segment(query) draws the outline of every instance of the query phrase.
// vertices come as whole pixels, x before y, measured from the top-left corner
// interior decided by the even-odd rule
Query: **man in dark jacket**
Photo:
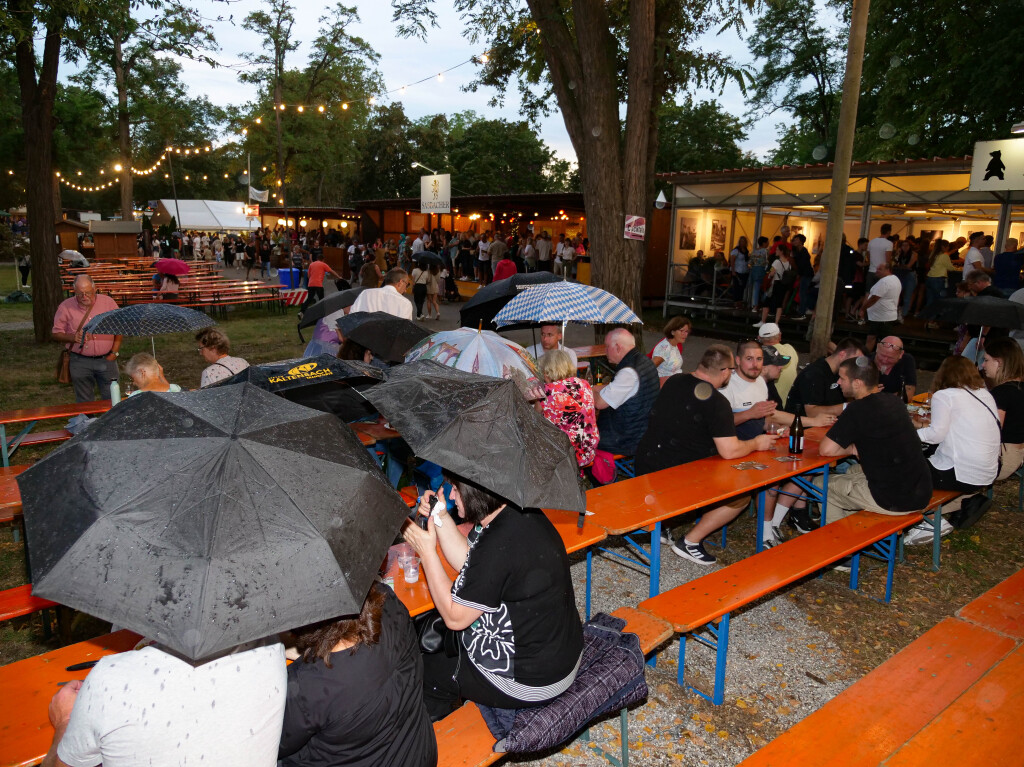
[[[611,384],[595,388],[594,399],[598,413],[599,449],[615,454],[634,455],[637,445],[647,426],[648,414],[659,392],[659,381],[657,370],[650,359],[636,350],[634,337],[628,330],[620,328],[607,333],[605,340],[607,360],[617,369]]]

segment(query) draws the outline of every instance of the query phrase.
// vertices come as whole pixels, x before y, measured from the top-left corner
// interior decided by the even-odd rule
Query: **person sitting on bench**
[[[169,383],[166,378],[162,367],[154,357],[147,353],[137,353],[127,362],[126,371],[136,388],[134,391],[127,393],[129,397],[144,392],[181,392],[181,386]]]

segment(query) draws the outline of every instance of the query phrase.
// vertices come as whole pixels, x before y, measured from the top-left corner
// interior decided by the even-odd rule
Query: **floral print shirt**
[[[564,432],[569,438],[576,452],[577,461],[580,467],[588,466],[593,462],[599,438],[593,394],[590,385],[585,381],[576,377],[572,377],[545,384],[546,399],[543,404],[543,413],[545,417]]]

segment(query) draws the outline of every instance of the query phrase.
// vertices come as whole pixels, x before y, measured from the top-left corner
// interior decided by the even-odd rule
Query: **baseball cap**
[[[775,323],[765,323],[759,330],[758,337],[762,339],[777,335],[781,335],[781,328]]]
[[[763,364],[767,366],[786,366],[790,361],[792,357],[783,355],[777,351],[774,347],[766,346],[763,349]]]

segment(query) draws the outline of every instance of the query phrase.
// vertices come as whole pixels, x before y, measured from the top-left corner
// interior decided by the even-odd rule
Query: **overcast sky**
[[[445,70],[483,52],[485,45],[470,45],[460,33],[463,25],[458,16],[444,0],[434,3],[441,29],[431,29],[427,42],[397,38],[391,19],[390,2],[355,0],[362,21],[351,33],[367,39],[380,55],[378,68],[388,89],[397,88]],[[482,89],[474,93],[460,90],[473,78],[475,66],[468,64],[444,75],[443,81],[433,79],[389,97],[403,102],[406,112],[412,118],[443,112],[448,113],[471,109],[487,116],[522,119],[515,87],[509,90],[505,107],[498,109],[489,108],[487,101],[493,94],[493,89]],[[238,0],[228,4],[204,4],[203,13],[212,16],[223,13],[225,22],[210,22],[222,50],[215,56],[225,65],[243,64],[242,52],[257,50],[261,43],[257,35],[241,28],[241,21],[247,14],[264,5],[256,0]],[[213,69],[204,64],[183,60],[183,79],[192,91],[222,105],[238,104],[255,95],[255,86],[238,82],[238,68],[229,66]],[[304,65],[309,51],[309,42],[316,36],[319,18],[324,12],[324,0],[292,0],[298,21],[293,35],[304,44],[289,56],[288,65],[292,69]],[[749,130],[749,136],[743,147],[761,156],[774,145],[776,136],[775,124],[781,121],[781,115],[757,118]],[[560,156],[575,161],[575,155],[561,119],[554,115],[540,120],[539,135]],[[724,51],[740,63],[751,63],[746,46],[734,32],[710,36],[701,42],[706,48]],[[743,97],[737,86],[729,86],[723,94],[704,92],[697,94],[698,98],[719,100],[724,109],[741,118],[747,118]],[[233,24],[226,18],[233,15]]]

